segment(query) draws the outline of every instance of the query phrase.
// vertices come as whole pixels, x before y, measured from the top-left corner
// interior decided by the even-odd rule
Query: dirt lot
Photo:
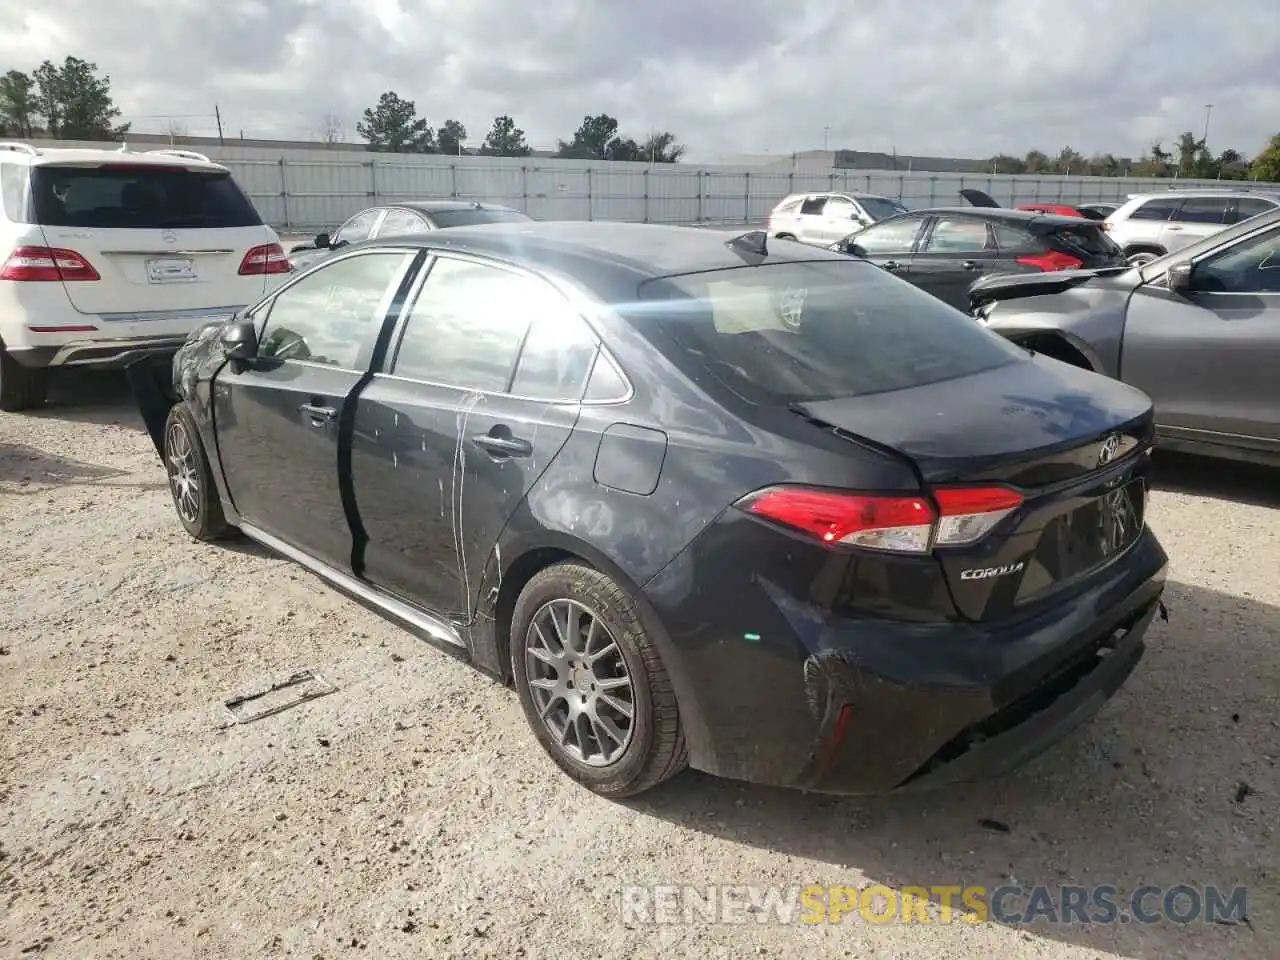
[[[215,548],[193,544],[173,518],[161,468],[116,377],[81,377],[63,383],[56,404],[37,416],[0,416],[0,957],[100,958],[443,957],[820,957],[1273,958],[1280,954],[1280,773],[1280,484],[1275,473],[1162,458],[1150,517],[1172,557],[1168,622],[1154,624],[1148,654],[1126,689],[1079,735],[1007,781],[896,801],[837,800],[722,782],[691,772],[634,803],[607,803],[571,785],[535,747],[513,694],[349,602],[297,568],[246,544]],[[1248,886],[1248,922],[1090,925],[872,924],[853,916],[838,926],[767,923],[624,924],[619,902],[623,884],[731,885],[1082,885],[1146,883]],[[263,720],[227,729],[223,701],[310,667],[338,691]]]

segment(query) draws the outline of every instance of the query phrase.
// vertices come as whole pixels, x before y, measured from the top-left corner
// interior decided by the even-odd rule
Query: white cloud
[[[173,0],[42,0],[38,16],[14,0],[0,0],[0,69],[30,69],[45,57],[81,56],[110,75],[117,101],[139,130],[163,130],[167,116],[179,116],[190,133],[212,132],[214,103],[219,103],[227,129],[257,136],[300,136],[320,130],[325,113],[337,114],[352,132],[362,110],[389,88],[412,100],[433,125],[458,117],[479,140],[496,114],[510,113],[537,146],[568,137],[586,113],[610,112],[632,135],[669,128],[698,155],[821,147],[826,126],[834,147],[976,157],[1039,148],[1138,154],[1157,136],[1169,142],[1184,130],[1201,131],[1206,103],[1213,103],[1211,147],[1256,152],[1280,123],[1280,52],[1270,0],[1136,2],[1036,0],[801,0],[786,5],[772,0],[546,0],[538,5],[511,0]]]

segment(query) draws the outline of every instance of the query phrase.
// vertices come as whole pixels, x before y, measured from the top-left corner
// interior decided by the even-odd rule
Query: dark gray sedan
[[[1280,211],[1257,216],[1137,268],[984,278],[973,285],[969,300],[976,317],[993,331],[1037,352],[1114,377],[1141,389],[1154,400],[1161,446],[1216,456],[1280,465]]]
[[[290,249],[289,260],[295,270],[303,269],[330,252],[353,243],[376,238],[411,235],[444,228],[479,225],[487,223],[528,221],[532,219],[514,208],[471,200],[431,199],[379,205],[367,208],[353,215],[334,234],[320,233],[309,243],[298,244]]]

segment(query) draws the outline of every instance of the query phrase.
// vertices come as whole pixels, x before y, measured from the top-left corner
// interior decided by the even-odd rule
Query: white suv
[[[195,152],[176,150],[146,151],[40,148],[23,143],[0,143],[0,411],[22,410],[43,404],[51,366],[119,366],[132,359],[175,352],[192,329],[255,302],[292,270],[278,239],[224,167]]]
[[[779,202],[770,213],[767,230],[770,237],[798,240],[805,243],[826,245],[844,238],[854,232],[881,220],[907,212],[907,208],[897,201],[873,194],[837,191],[789,195]]]
[[[1235,223],[1275,210],[1280,204],[1280,195],[1273,193],[1227,189],[1179,189],[1150,194],[1132,194],[1125,203],[1106,217],[1103,228],[1124,253],[1129,263],[1139,265],[1151,261],[1218,232]]]

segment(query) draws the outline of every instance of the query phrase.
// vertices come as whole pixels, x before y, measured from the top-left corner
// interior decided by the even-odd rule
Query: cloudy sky
[[[460,118],[478,142],[496,114],[510,113],[535,146],[553,146],[589,113],[608,112],[632,135],[669,128],[698,160],[738,152],[785,152],[830,146],[969,157],[1061,147],[1137,155],[1155,138],[1203,129],[1206,103],[1213,103],[1209,146],[1255,153],[1280,126],[1280,37],[1275,0],[1129,0],[539,0],[40,0],[0,0],[0,69],[32,69],[41,58],[83,57],[110,75],[118,104],[139,131],[163,131],[174,120],[193,135],[214,132],[213,105],[219,104],[228,133],[296,138],[319,134],[328,113],[339,118],[350,135],[363,109],[389,88],[412,100],[435,127],[446,118]]]

